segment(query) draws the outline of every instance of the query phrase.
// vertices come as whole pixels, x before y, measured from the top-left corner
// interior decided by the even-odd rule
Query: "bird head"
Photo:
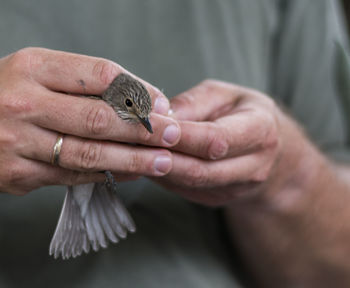
[[[104,100],[110,105],[121,118],[129,122],[136,123],[140,123],[151,133],[153,133],[152,127],[149,119],[149,115],[152,109],[151,98],[147,90],[142,83],[129,75],[122,73],[117,76],[113,81],[106,91],[103,93],[102,98]]]

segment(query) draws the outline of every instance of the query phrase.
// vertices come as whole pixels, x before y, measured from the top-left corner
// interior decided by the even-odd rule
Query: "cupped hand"
[[[228,83],[212,80],[206,80],[195,87],[171,99],[171,107],[173,111],[173,117],[179,121],[181,129],[181,138],[178,144],[171,148],[173,152],[173,169],[165,176],[154,180],[159,183],[193,201],[212,206],[227,205],[239,197],[246,199],[258,194],[262,191],[269,193],[288,183],[292,182],[291,176],[300,158],[303,143],[298,143],[297,138],[300,132],[290,120],[275,104],[269,97],[257,91]]]
[[[104,176],[97,171],[110,170],[120,176],[117,180],[134,175],[160,176],[166,174],[171,168],[172,163],[171,152],[158,147],[170,147],[176,144],[180,137],[179,125],[176,121],[166,116],[169,108],[169,102],[161,92],[151,85],[141,80],[151,95],[153,111],[150,120],[155,134],[149,134],[143,126],[130,124],[120,119],[110,106],[102,101],[79,97],[76,95],[101,95],[115,77],[120,73],[129,73],[119,65],[105,59],[39,48],[26,48],[0,59],[0,191],[16,194],[23,194],[44,185],[75,184],[104,180]],[[58,167],[50,164],[54,146],[59,132],[65,134]],[[133,146],[125,143],[147,144],[148,148],[140,145]]]

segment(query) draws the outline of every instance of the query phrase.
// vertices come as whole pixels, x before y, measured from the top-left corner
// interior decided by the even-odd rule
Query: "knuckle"
[[[277,124],[272,114],[265,116],[265,127],[267,127],[267,129],[263,138],[263,148],[266,149],[272,149],[276,148],[279,144],[280,141],[278,135],[278,129]]]
[[[2,95],[1,98],[1,111],[3,111],[8,114],[20,116],[24,116],[31,112],[34,108],[34,105],[30,99],[25,95],[21,95],[17,92],[16,95]]]
[[[99,59],[93,68],[93,77],[94,77],[100,81],[101,83],[105,85],[109,85],[112,81],[116,75],[118,70],[118,65],[115,63],[111,61],[103,59]]]
[[[5,132],[0,134],[0,151],[6,155],[9,151],[13,150],[16,145],[17,143],[18,145],[19,136],[13,130],[11,131],[7,129],[6,129],[3,131]]]
[[[195,164],[193,164],[188,170],[184,179],[184,181],[186,186],[195,188],[196,187],[205,187],[208,182],[208,174],[206,170],[207,169],[204,169],[203,165]]]
[[[126,171],[130,173],[135,173],[140,172],[141,167],[143,166],[144,160],[138,152],[132,152],[130,156],[128,158],[127,162],[125,166],[126,167]]]
[[[86,129],[90,135],[106,135],[111,127],[110,122],[111,124],[111,115],[110,110],[108,106],[99,104],[94,104],[96,105],[90,105],[87,110],[88,110],[86,118]]]
[[[9,65],[9,70],[13,72],[24,74],[30,73],[31,71],[31,64],[33,61],[33,57],[35,57],[35,51],[36,49],[31,47],[27,47],[19,50],[13,53],[10,58]]]
[[[248,125],[247,129],[241,131],[242,139],[249,139],[253,134],[257,147],[257,148],[265,150],[268,149],[274,149],[278,146],[279,140],[278,130],[277,123],[273,115],[265,111],[255,111],[253,115],[252,114],[252,119],[254,119],[254,125]]]
[[[266,149],[274,149],[279,146],[280,142],[280,140],[276,133],[275,129],[270,129],[268,134],[265,136],[264,147]]]
[[[6,182],[8,187],[17,187],[25,178],[26,180],[27,173],[22,166],[15,162],[8,165],[4,176],[5,180],[3,181]]]
[[[77,160],[77,165],[80,169],[87,170],[92,170],[97,169],[98,166],[100,162],[102,153],[102,144],[98,142],[90,141],[83,143],[83,144],[80,151],[80,154]]]

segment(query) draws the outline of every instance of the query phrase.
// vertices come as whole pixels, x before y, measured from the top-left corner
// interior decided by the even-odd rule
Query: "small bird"
[[[116,243],[121,239],[126,238],[128,232],[135,232],[136,230],[134,222],[126,209],[116,195],[116,181],[110,171],[105,171],[106,179],[105,183],[92,183],[72,186],[68,186],[64,202],[55,232],[50,244],[49,254],[57,258],[60,256],[64,259],[81,255],[83,252],[88,253],[91,247],[94,251],[98,251],[100,247],[107,248],[109,241]],[[149,132],[153,133],[149,119],[149,115],[152,109],[151,98],[143,84],[134,78],[126,74],[122,73],[115,78],[102,96],[102,100],[111,106],[121,119],[131,123],[142,123]],[[101,100],[101,98],[93,96],[88,97]]]

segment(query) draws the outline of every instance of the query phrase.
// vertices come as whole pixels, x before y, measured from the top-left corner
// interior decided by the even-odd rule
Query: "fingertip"
[[[164,143],[167,145],[165,146],[173,146],[177,144],[179,142],[181,133],[181,129],[179,124],[175,122],[170,124],[164,129],[162,138]]]
[[[166,155],[160,155],[156,157],[154,161],[154,176],[163,176],[169,173],[172,167],[172,160],[170,156]]]
[[[168,100],[165,96],[158,96],[155,101],[154,104],[154,112],[160,114],[164,115],[168,115],[170,106],[170,104]]]

